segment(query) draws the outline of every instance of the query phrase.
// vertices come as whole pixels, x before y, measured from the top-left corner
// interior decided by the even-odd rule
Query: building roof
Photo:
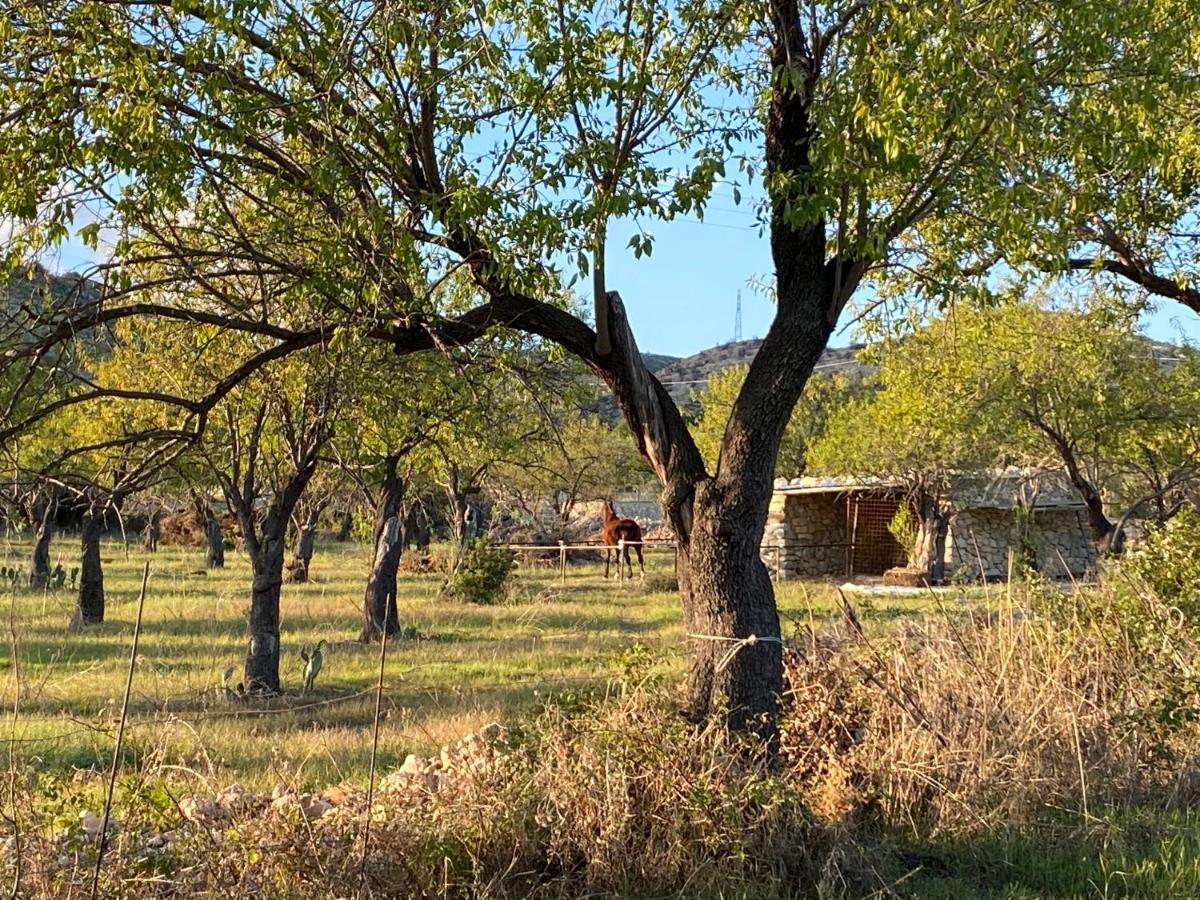
[[[998,472],[964,473],[954,479],[953,504],[960,509],[1010,509],[1023,504],[1036,509],[1083,509],[1084,504],[1061,472],[1010,467]],[[878,492],[893,493],[907,491],[907,485],[900,479],[881,476],[825,476],[775,480],[774,492],[789,495],[840,494]]]

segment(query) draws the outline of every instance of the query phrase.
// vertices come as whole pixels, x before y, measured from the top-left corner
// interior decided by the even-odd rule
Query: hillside
[[[100,290],[95,283],[75,274],[55,275],[39,265],[31,269],[21,271],[4,280],[0,280],[0,310],[12,315],[37,315],[47,308],[61,309],[73,306],[86,306],[96,301]]]
[[[648,366],[667,390],[676,403],[685,413],[697,411],[699,407],[693,395],[702,390],[709,377],[734,366],[748,366],[761,345],[761,338],[719,345],[684,358],[678,358],[653,354],[643,354]],[[854,372],[861,375],[868,372],[870,368],[857,361],[856,356],[862,345],[840,348],[829,348],[824,351],[815,371],[819,373]],[[605,397],[595,405],[597,412],[606,419],[612,421],[618,417],[616,402],[610,397]],[[650,361],[669,360],[658,368],[651,365]]]

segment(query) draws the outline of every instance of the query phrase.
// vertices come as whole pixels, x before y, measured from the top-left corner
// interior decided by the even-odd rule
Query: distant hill
[[[692,396],[702,390],[709,377],[732,367],[749,365],[763,342],[760,338],[718,345],[685,358],[643,354],[645,360],[670,360],[658,369],[646,363],[684,413],[698,411],[699,405]],[[842,348],[829,348],[824,351],[815,369],[816,373],[829,374],[840,372],[867,374],[871,369],[857,361],[856,356],[863,344]],[[596,411],[607,420],[615,421],[618,416],[617,403],[610,397],[605,397],[596,404]]]
[[[662,354],[656,354],[644,353],[642,356],[643,361],[647,368],[651,373],[656,373],[678,362],[680,357],[673,356]]]
[[[39,314],[48,308],[57,309],[88,306],[98,300],[100,292],[96,283],[74,274],[55,275],[39,265],[19,272],[5,280],[0,280],[0,311],[13,316],[27,316]]]

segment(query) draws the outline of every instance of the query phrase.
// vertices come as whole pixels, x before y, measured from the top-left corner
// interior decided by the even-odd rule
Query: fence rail
[[[566,584],[568,553],[574,551],[617,550],[617,583],[624,582],[625,576],[622,561],[623,552],[629,547],[642,547],[644,552],[669,551],[674,554],[678,549],[675,541],[660,540],[654,541],[627,541],[621,540],[614,544],[607,544],[601,541],[568,543],[560,542],[553,544],[511,543],[500,545],[514,552],[549,552],[558,551],[559,555],[558,565],[562,584]]]

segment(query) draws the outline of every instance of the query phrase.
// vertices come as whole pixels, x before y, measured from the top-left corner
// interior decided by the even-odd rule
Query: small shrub
[[[446,587],[446,593],[459,599],[483,605],[495,604],[503,598],[506,583],[512,572],[514,557],[512,551],[492,546],[483,537],[470,542],[453,573],[449,576]]]
[[[644,583],[645,590],[650,593],[669,593],[674,594],[679,592],[679,586],[678,579],[674,574],[654,573],[647,576]]]
[[[897,508],[896,512],[887,525],[888,530],[904,550],[907,556],[911,560],[917,545],[918,535],[918,521],[912,513],[908,503],[902,502]]]

